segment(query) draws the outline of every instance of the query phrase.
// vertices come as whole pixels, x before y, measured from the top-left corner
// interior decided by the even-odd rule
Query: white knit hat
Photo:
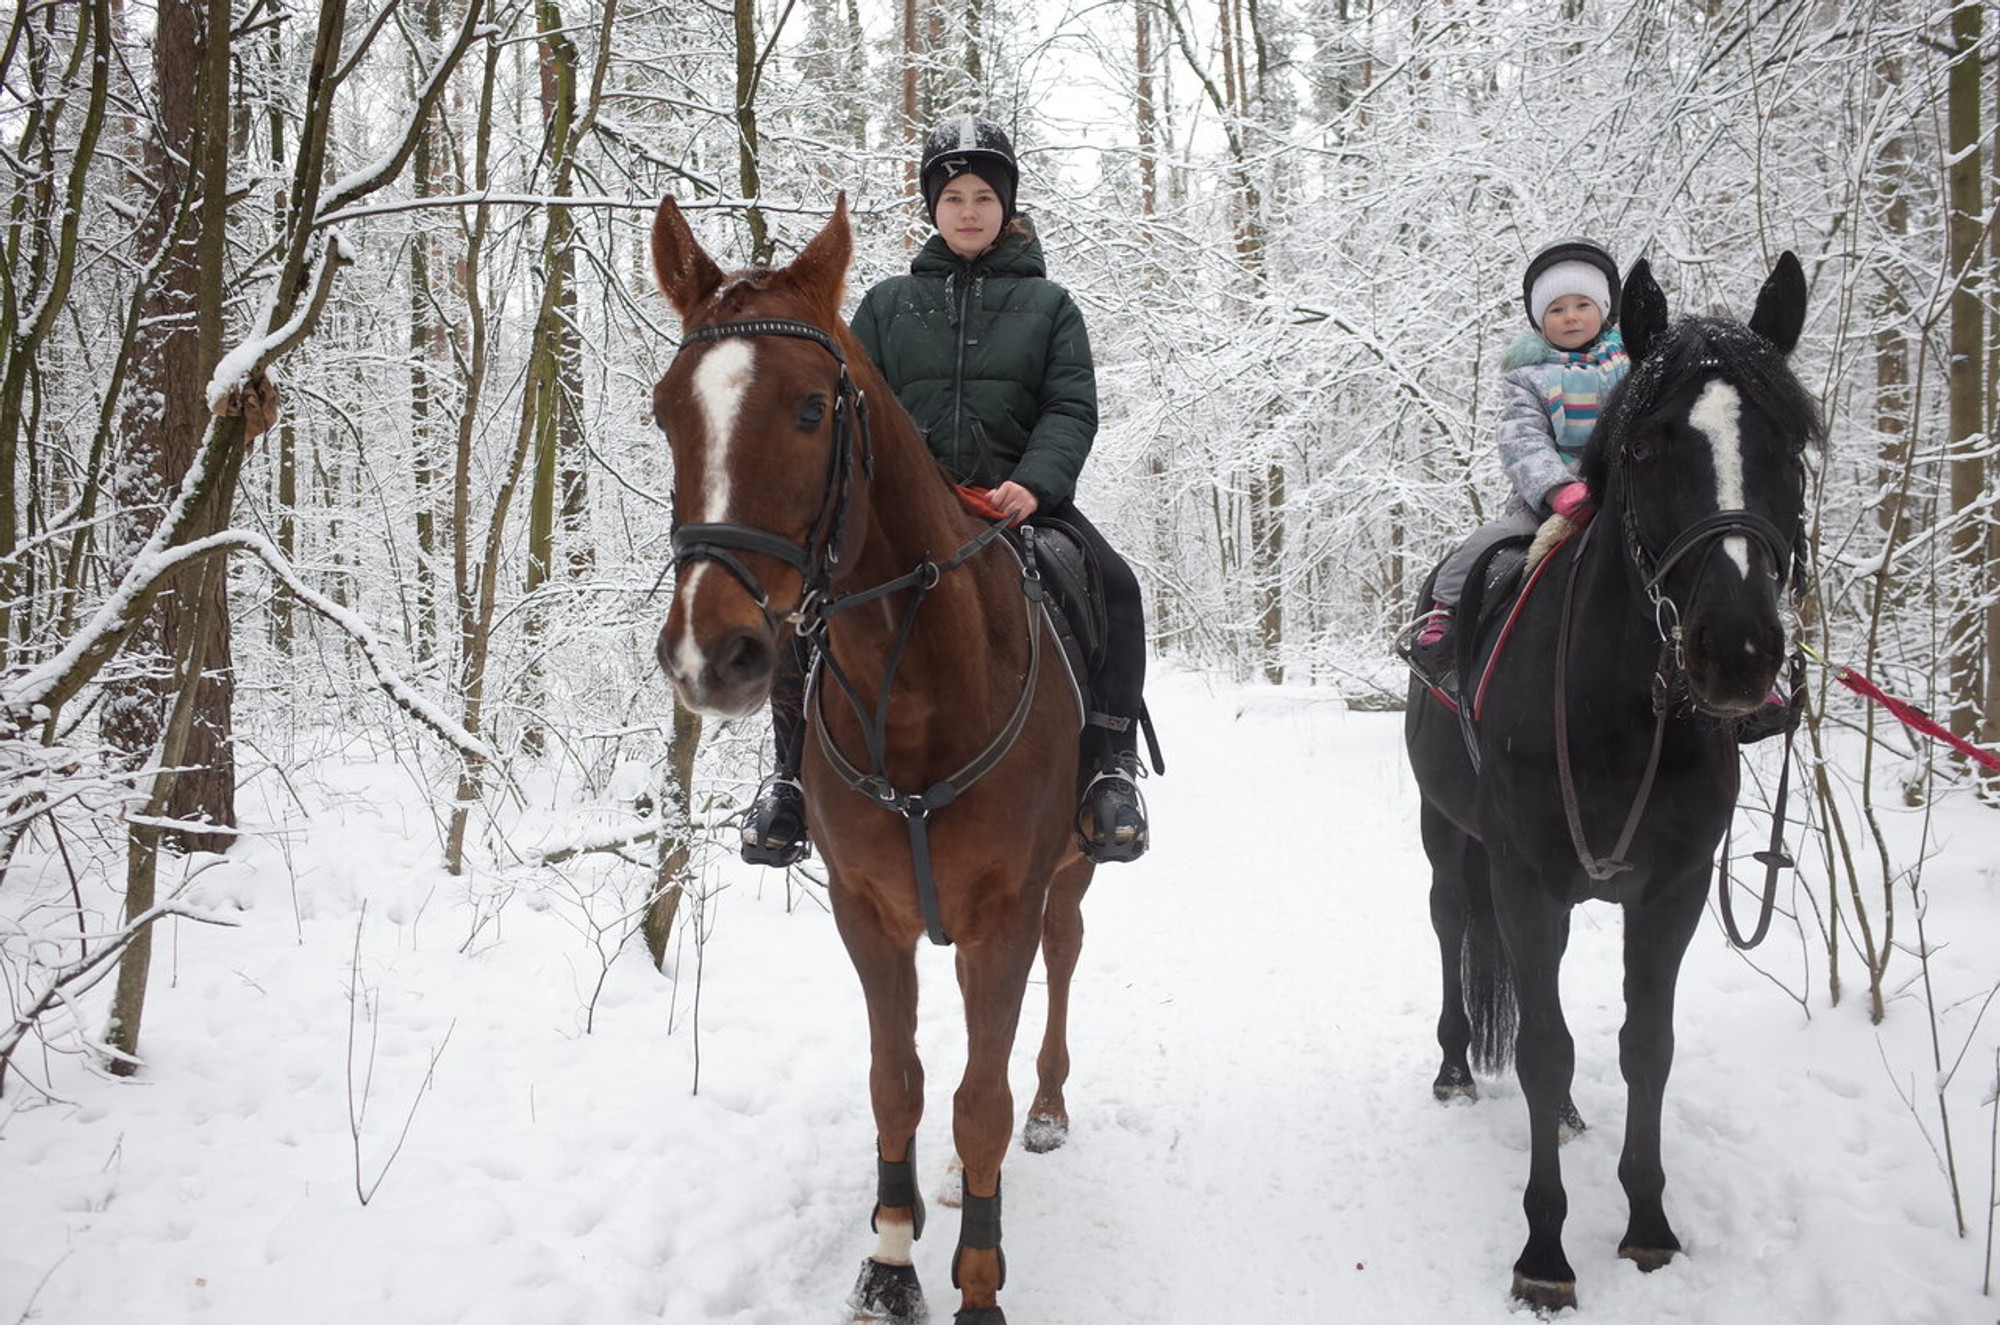
[[[1611,306],[1611,291],[1605,272],[1592,263],[1576,260],[1568,260],[1554,263],[1534,280],[1529,301],[1532,321],[1538,330],[1549,305],[1559,298],[1569,295],[1580,295],[1595,302],[1604,318],[1609,321]]]

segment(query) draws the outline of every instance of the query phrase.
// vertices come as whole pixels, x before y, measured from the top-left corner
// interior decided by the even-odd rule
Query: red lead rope
[[[1950,732],[1913,705],[1889,695],[1865,677],[1849,668],[1839,667],[1836,671],[1836,679],[1851,691],[1880,704],[1907,726],[1943,742],[1989,769],[2000,773],[2000,756],[1980,748]]]

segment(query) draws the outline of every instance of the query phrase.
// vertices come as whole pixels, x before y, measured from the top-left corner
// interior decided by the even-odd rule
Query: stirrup
[[[761,784],[745,814],[741,837],[740,855],[746,863],[787,868],[810,855],[810,844],[807,839],[803,787],[796,778],[774,774]]]
[[[1123,863],[1138,859],[1149,847],[1149,827],[1144,799],[1134,777],[1144,775],[1135,754],[1121,754],[1111,767],[1099,770],[1085,787],[1073,825],[1082,853],[1094,863]],[[1083,822],[1088,810],[1095,832],[1087,832]]]
[[[1454,608],[1434,607],[1419,615],[1399,632],[1392,643],[1392,649],[1427,686],[1447,694],[1455,693],[1457,686],[1455,661]],[[1417,642],[1425,628],[1442,619],[1444,632],[1427,643]]]

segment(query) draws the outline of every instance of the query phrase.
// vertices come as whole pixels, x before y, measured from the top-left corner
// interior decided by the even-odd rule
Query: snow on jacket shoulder
[[[1611,330],[1580,351],[1557,350],[1535,332],[1527,333],[1510,344],[1503,357],[1503,400],[1495,434],[1501,462],[1514,489],[1530,508],[1544,513],[1546,496],[1554,489],[1574,480],[1577,462],[1594,427],[1602,401],[1630,369],[1619,332]]]
[[[1042,248],[1024,217],[1019,231],[1007,233],[992,250],[969,262],[953,253],[941,235],[934,235],[914,259],[909,274],[886,279],[869,288],[852,318],[851,328],[908,413],[924,431],[930,449],[958,481],[988,488],[1010,479],[1031,490],[1045,509],[1069,500],[1096,433],[1098,415],[1093,360],[1082,315],[1066,289],[1047,278]]]

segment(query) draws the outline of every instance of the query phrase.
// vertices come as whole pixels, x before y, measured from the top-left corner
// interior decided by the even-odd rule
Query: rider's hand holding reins
[[[1039,502],[1034,493],[1020,484],[1009,480],[990,490],[987,495],[992,504],[1006,514],[1012,523],[1019,523],[1031,517],[1038,510]]]

